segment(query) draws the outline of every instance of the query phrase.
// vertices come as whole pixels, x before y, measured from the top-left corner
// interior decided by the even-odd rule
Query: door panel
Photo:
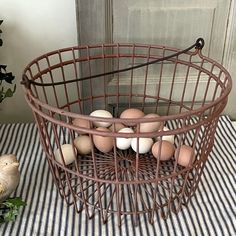
[[[113,1],[113,42],[131,42],[148,43],[162,45],[166,45],[184,49],[189,45],[193,44],[197,38],[202,37],[205,39],[206,44],[204,48],[204,54],[209,56],[218,61],[222,60],[225,39],[226,27],[228,18],[230,1],[214,0],[201,1],[191,0],[180,1],[176,0],[169,1],[155,0],[144,1],[125,0]]]
[[[235,61],[235,47],[232,46],[234,41],[233,38],[236,34],[231,32],[235,29],[236,3],[230,0],[128,0],[90,0],[86,1],[82,0],[77,0],[79,44],[109,43],[132,42],[139,43],[163,45],[183,49],[193,44],[197,38],[203,37],[205,41],[205,45],[203,50],[203,54],[231,68]],[[147,86],[150,90],[155,88],[155,73],[160,70],[160,65],[156,65],[149,69],[149,75],[154,77]],[[231,94],[226,112],[236,119],[236,112],[233,108],[233,102],[236,98],[236,95]],[[139,70],[134,80],[134,87],[137,92],[143,88],[143,82],[139,77],[143,70]],[[110,77],[107,81],[108,88],[112,91],[117,83],[117,75]],[[166,83],[163,86],[163,90],[168,87],[171,80],[168,69],[163,72],[163,77]],[[113,60],[107,60],[106,70],[111,71],[117,69],[117,63]],[[119,82],[124,89],[126,85],[126,78],[129,74],[123,73],[119,78]],[[179,67],[178,72],[179,86],[182,87],[181,80],[186,72]],[[125,60],[118,66],[127,67],[132,64],[130,60]],[[197,72],[193,71],[191,75],[191,83],[196,83],[196,76]],[[84,84],[83,89],[85,95],[89,92],[88,84]],[[97,62],[95,71],[101,72],[101,64]],[[86,66],[81,71],[82,76],[88,74]],[[203,79],[200,86],[206,87],[206,81]],[[98,84],[97,89],[101,89]],[[174,95],[178,97],[178,92]],[[136,64],[140,63],[137,59]],[[172,67],[170,64],[170,71]],[[233,91],[235,92],[235,85]]]

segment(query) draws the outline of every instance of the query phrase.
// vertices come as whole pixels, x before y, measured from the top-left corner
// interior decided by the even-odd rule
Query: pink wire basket
[[[53,179],[59,193],[69,206],[73,205],[78,213],[84,211],[90,219],[98,211],[104,224],[113,213],[117,216],[118,224],[122,225],[122,217],[129,214],[138,226],[140,214],[147,214],[150,223],[153,223],[157,212],[166,220],[171,212],[177,213],[182,207],[187,205],[197,188],[206,162],[214,144],[214,136],[219,116],[226,105],[232,85],[231,77],[223,66],[202,54],[204,39],[198,39],[193,45],[184,50],[164,46],[140,44],[108,44],[80,46],[62,49],[47,53],[33,60],[24,70],[22,83],[25,90],[25,98],[32,111],[37,124],[41,143],[47,159]],[[121,113],[128,108],[138,109],[145,114],[153,113],[160,115],[156,117],[120,118]],[[74,140],[85,135],[91,142],[90,153],[82,154],[78,152]],[[172,137],[174,152],[166,161],[161,156],[166,136]],[[136,140],[136,151],[130,147],[125,150],[117,148],[118,138]],[[109,151],[100,150],[95,142],[94,136],[109,140],[113,143]],[[144,139],[152,140],[153,144],[159,142],[155,156],[151,149],[145,153],[141,151]],[[187,164],[180,163],[182,145],[190,147],[193,151]],[[142,132],[141,128],[143,124],[151,124],[156,123],[161,124],[158,130]],[[61,146],[66,144],[71,144],[73,161],[68,163],[66,154]],[[94,110],[102,109],[108,111],[112,114],[111,118],[90,115]],[[94,122],[108,122],[111,128],[106,130],[96,129]],[[132,128],[133,132],[123,133],[116,128],[121,124],[126,127]],[[73,121],[80,120],[79,126]],[[81,122],[88,123],[85,127]],[[60,160],[56,155],[57,150]]]

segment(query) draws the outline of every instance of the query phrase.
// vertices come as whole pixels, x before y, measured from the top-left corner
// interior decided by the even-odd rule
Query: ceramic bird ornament
[[[1,202],[8,198],[11,193],[15,190],[19,183],[20,177],[20,173],[18,169],[19,165],[19,163],[17,160],[15,155],[9,154],[10,155],[6,155],[0,156],[0,202]]]

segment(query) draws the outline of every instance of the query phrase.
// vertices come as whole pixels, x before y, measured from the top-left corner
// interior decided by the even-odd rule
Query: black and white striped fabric
[[[73,235],[123,235],[127,236],[132,235],[158,235],[211,236],[236,236],[236,132],[228,116],[222,116],[219,121],[215,139],[215,144],[205,168],[203,176],[195,195],[189,203],[188,207],[184,208],[178,215],[172,214],[166,221],[156,216],[154,225],[150,225],[144,215],[140,219],[140,226],[136,227],[132,224],[131,217],[127,217],[120,228],[117,225],[116,216],[109,218],[109,222],[103,226],[98,214],[91,220],[87,219],[85,212],[77,214],[73,207],[68,207],[60,197],[53,183],[46,160],[39,141],[38,132],[35,123],[23,124],[4,124],[0,125],[0,154],[11,153],[16,154],[20,162],[21,180],[19,185],[14,195],[20,196],[27,202],[27,206],[22,209],[15,222],[4,224],[0,226],[0,235],[3,236],[32,236],[41,235],[43,236],[64,235],[68,236]]]

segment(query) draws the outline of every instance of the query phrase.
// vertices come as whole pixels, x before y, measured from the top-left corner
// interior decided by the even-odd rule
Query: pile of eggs
[[[154,138],[142,138],[144,137],[136,138],[116,137],[116,149],[125,150],[131,148],[136,152],[143,154],[147,153],[151,151],[153,156],[161,161],[168,161],[174,156],[179,165],[186,167],[192,164],[195,160],[194,149],[191,147],[186,145],[182,145],[177,150],[174,145],[174,135],[167,135],[165,136]],[[63,144],[60,152],[58,148],[54,154],[57,161],[62,164],[61,155],[60,156],[61,151],[64,158],[65,164],[67,165],[73,162],[76,154],[85,155],[91,153],[93,145],[100,151],[104,153],[110,152],[113,149],[114,145],[113,137],[109,136],[93,134],[92,137],[82,132],[81,135],[74,139],[75,150],[73,150],[73,145],[69,144]],[[134,108],[130,108],[123,111],[120,115],[120,119],[126,119],[126,125],[119,123],[113,123],[101,121],[93,120],[93,127],[96,131],[113,132],[132,134],[135,133],[134,123],[132,123],[132,119],[141,118],[158,118],[159,115],[152,113],[145,115],[141,110]],[[152,122],[140,123],[139,130],[140,133],[151,132],[155,132],[161,130],[166,131],[170,130],[161,122],[154,121],[156,122]],[[89,114],[91,116],[103,118],[113,118],[112,114],[105,110],[96,110]],[[82,119],[74,119],[72,123],[76,126],[89,129],[91,128],[88,120]],[[131,123],[127,122],[128,119],[131,119]]]

